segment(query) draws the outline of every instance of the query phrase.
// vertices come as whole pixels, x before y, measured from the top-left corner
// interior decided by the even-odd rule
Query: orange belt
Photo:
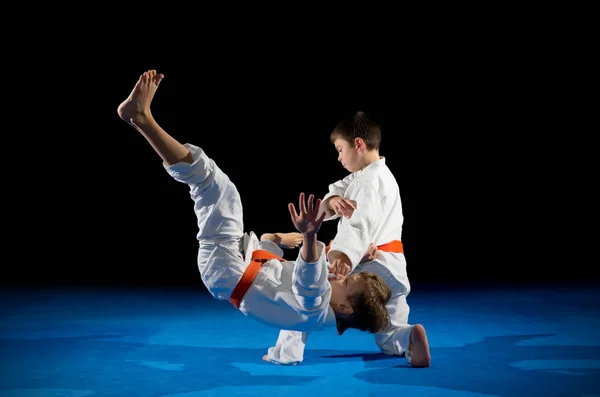
[[[403,245],[401,241],[397,240],[394,240],[390,242],[382,245],[377,246],[377,249],[382,251],[398,253],[404,253],[403,249]],[[328,253],[330,249],[331,244],[333,240],[332,239],[326,248],[326,253]]]
[[[245,294],[261,269],[263,263],[271,259],[277,259],[281,261],[285,261],[285,259],[275,255],[265,250],[255,250],[252,254],[252,259],[232,293],[229,302],[237,309],[239,309],[240,304]]]

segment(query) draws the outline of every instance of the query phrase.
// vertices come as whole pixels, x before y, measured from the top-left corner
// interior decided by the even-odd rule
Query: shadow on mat
[[[224,386],[301,386],[327,375],[308,368],[298,371],[297,367],[287,367],[266,363],[261,360],[266,351],[266,347],[260,349],[166,345],[131,342],[125,339],[131,335],[108,333],[101,335],[31,339],[0,339],[0,390],[23,389],[53,389],[92,390],[95,396],[112,396],[119,393],[148,397],[202,391]],[[362,354],[354,354],[334,359],[321,358],[319,363],[361,361]],[[247,363],[269,369],[265,374],[256,374],[251,370],[240,369],[239,365]],[[332,350],[318,350],[310,352],[321,357],[340,352]],[[141,339],[147,339],[149,335],[136,335]]]
[[[380,359],[373,360],[371,355],[364,355],[362,359],[375,368],[353,374],[359,379],[374,384],[388,384],[424,386],[498,396],[529,397],[533,395],[547,396],[565,396],[598,395],[600,391],[600,346],[541,346],[519,345],[519,342],[540,337],[552,336],[555,334],[530,334],[522,335],[487,337],[478,342],[461,347],[431,348],[432,367],[425,369],[412,368],[407,362],[396,366],[383,366]]]

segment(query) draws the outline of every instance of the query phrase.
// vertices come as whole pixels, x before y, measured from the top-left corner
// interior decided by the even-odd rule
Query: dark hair
[[[348,297],[351,305],[355,311],[350,315],[336,314],[338,335],[342,335],[348,328],[352,328],[371,333],[378,333],[386,327],[388,322],[388,314],[386,305],[391,296],[391,289],[380,276],[374,273],[363,271],[358,273],[364,283],[364,287],[361,292],[358,292]]]
[[[340,138],[350,143],[354,148],[354,138],[361,138],[365,143],[368,150],[372,150],[379,149],[381,144],[382,134],[380,126],[368,117],[366,113],[359,111],[352,117],[339,122],[330,134],[330,139],[332,143],[338,138]]]

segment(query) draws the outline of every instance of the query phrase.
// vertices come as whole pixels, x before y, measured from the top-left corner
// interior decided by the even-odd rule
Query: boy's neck
[[[363,159],[363,165],[360,170],[362,170],[367,167],[367,166],[380,159],[379,151],[378,150],[375,150],[371,151],[365,152]]]

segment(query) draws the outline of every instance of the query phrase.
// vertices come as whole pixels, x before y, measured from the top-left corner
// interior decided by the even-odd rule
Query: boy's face
[[[333,143],[338,153],[338,159],[342,164],[342,166],[350,172],[354,172],[360,170],[362,167],[361,158],[359,155],[357,147],[353,146],[347,141],[340,138],[336,138]]]
[[[332,293],[330,303],[337,311],[347,314],[352,314],[353,310],[348,299],[348,297],[356,293],[361,292],[364,287],[364,283],[359,274],[355,274],[348,276],[341,276],[337,278],[329,280],[332,289]]]

